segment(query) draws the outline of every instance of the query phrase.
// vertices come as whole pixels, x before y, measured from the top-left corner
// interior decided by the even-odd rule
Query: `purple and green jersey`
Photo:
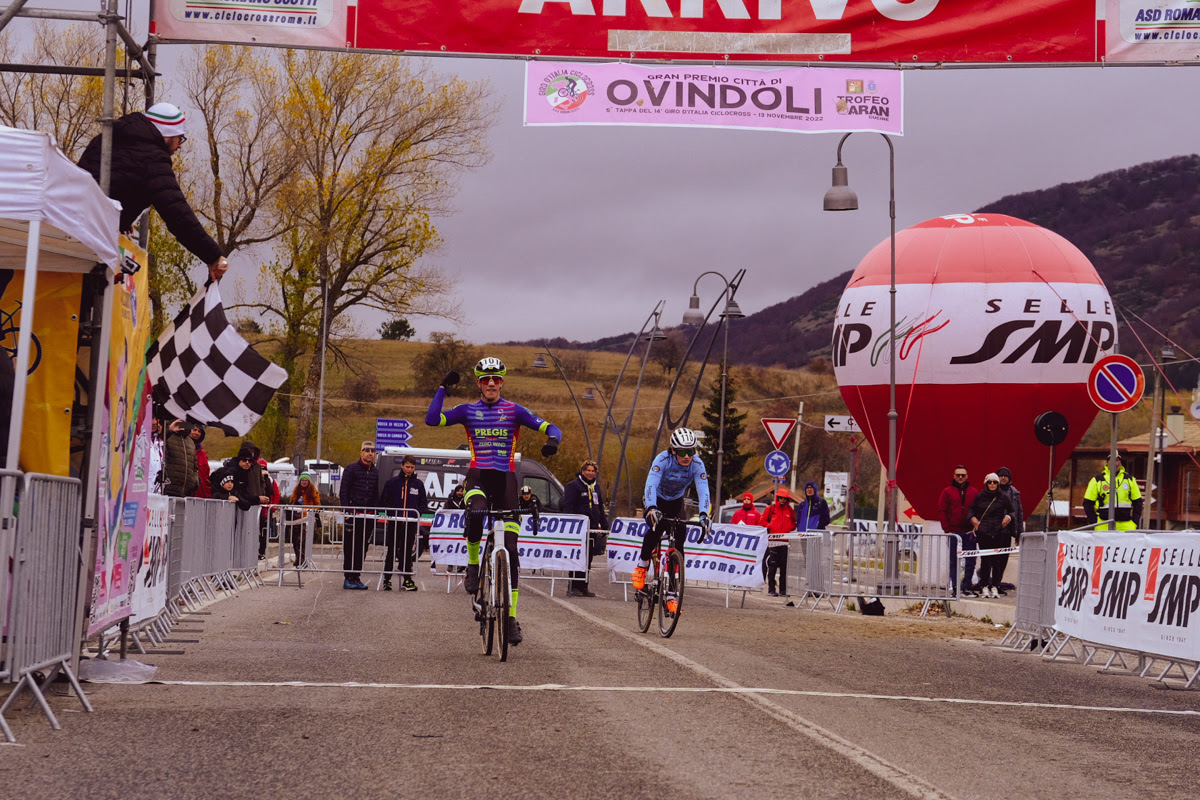
[[[520,427],[524,426],[545,434],[550,438],[561,441],[562,433],[559,428],[534,414],[529,409],[500,397],[494,404],[488,404],[481,398],[474,402],[461,404],[447,411],[442,411],[446,389],[439,387],[432,400],[425,419],[427,425],[437,427],[461,424],[466,428],[472,457],[471,467],[509,472],[514,470]]]

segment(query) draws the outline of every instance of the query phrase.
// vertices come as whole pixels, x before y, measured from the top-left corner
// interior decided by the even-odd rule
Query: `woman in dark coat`
[[[1010,540],[1005,528],[1012,520],[1012,509],[1008,495],[1000,491],[999,478],[996,473],[989,473],[985,478],[985,488],[976,495],[970,510],[970,520],[977,536],[979,549],[984,550],[1007,546]],[[1002,577],[1003,564],[997,556],[981,556],[980,576],[981,594],[985,597],[1000,597],[998,587]]]

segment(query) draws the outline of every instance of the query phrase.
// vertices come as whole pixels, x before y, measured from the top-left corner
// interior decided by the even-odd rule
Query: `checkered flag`
[[[263,414],[275,391],[288,378],[285,370],[254,351],[227,320],[216,281],[197,293],[149,350],[147,368],[154,399],[178,418],[218,427],[228,435],[244,436]]]

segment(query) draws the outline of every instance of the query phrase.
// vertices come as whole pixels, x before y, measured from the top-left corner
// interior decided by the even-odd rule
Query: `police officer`
[[[1136,520],[1141,519],[1143,502],[1141,493],[1136,480],[1127,474],[1124,469],[1122,456],[1119,452],[1116,456],[1117,472],[1115,481],[1110,481],[1109,465],[1105,464],[1103,471],[1091,479],[1085,492],[1083,506],[1088,524],[1094,524],[1098,521],[1109,522],[1110,486],[1116,484],[1115,530],[1134,530],[1137,526]],[[1109,524],[1101,524],[1096,526],[1095,530],[1104,531],[1112,529]]]

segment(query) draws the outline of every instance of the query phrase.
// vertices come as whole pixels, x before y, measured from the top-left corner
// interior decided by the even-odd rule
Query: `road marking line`
[[[553,684],[518,685],[506,684],[421,684],[365,682],[261,681],[214,681],[150,680],[150,684],[207,687],[342,688],[421,690],[470,690],[583,692],[640,693],[704,693],[738,695],[752,694],[928,703],[996,706],[1038,709],[1185,716],[1200,716],[1200,710],[1097,706],[945,697],[933,697],[751,687],[672,687],[650,686],[600,686]]]

